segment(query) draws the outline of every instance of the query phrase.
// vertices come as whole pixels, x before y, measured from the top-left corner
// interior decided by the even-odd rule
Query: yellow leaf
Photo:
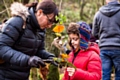
[[[64,26],[62,25],[56,25],[53,29],[54,32],[58,33],[63,32],[64,28]]]
[[[57,37],[58,36],[60,37],[63,36],[59,33],[55,33]]]
[[[63,53],[59,55],[63,58],[68,58],[69,56],[67,54]]]

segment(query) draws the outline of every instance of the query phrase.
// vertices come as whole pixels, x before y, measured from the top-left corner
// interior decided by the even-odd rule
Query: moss
[[[48,75],[48,80],[59,80],[59,74],[58,67],[54,66],[55,65],[50,65],[49,69],[50,71]]]

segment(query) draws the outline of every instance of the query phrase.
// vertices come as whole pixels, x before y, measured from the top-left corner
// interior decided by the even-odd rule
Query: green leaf
[[[59,20],[59,24],[64,24],[62,23],[66,22],[66,16],[65,16],[61,13],[58,14],[60,15],[55,17],[57,21],[58,20]]]
[[[76,68],[72,63],[68,62],[67,61],[67,66],[72,67],[76,69]]]

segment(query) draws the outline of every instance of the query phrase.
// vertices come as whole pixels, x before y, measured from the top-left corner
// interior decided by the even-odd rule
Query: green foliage
[[[62,24],[66,22],[66,16],[65,16],[61,13],[59,13],[59,16],[56,16],[56,20],[59,20],[59,24]]]
[[[48,75],[48,79],[46,80],[59,80],[60,77],[59,76],[58,67],[54,66],[55,65],[50,65],[49,70],[50,70]]]
[[[63,6],[62,7],[61,13],[65,15],[66,17],[66,22],[64,23],[66,27],[70,22],[76,22],[80,20],[79,12],[80,14],[79,9],[80,11],[79,6],[77,3],[75,3],[73,4],[72,2],[68,1],[69,2],[64,2]],[[66,5],[67,5],[67,6],[66,7]]]
[[[80,20],[79,13],[79,11],[74,12],[69,10],[66,10],[66,12],[64,12],[67,18],[67,24],[66,22],[67,26],[70,22],[76,22]]]
[[[30,1],[28,0],[1,0],[0,3],[0,21],[1,23],[3,19],[4,20],[6,18],[10,18],[11,17],[10,10],[11,9],[9,9],[12,3],[15,2],[20,2],[24,4],[28,3]],[[34,0],[32,0],[32,1],[33,1]]]
[[[59,63],[59,65],[66,67],[69,67],[67,66],[75,68],[76,70],[76,68],[72,63],[68,61],[68,57],[70,57],[65,53],[61,53],[59,58],[54,58],[54,62],[55,61]]]
[[[4,19],[9,17],[7,11],[8,13],[9,8],[8,10],[8,5],[9,7],[11,2],[8,0],[9,1],[3,0],[1,1],[0,2],[0,21],[1,23]],[[6,8],[7,8],[7,9],[6,10]]]
[[[48,31],[47,29],[46,42],[46,47],[47,45],[46,50],[48,51],[54,54],[56,54],[54,55],[58,57],[60,52],[56,47],[52,46],[50,46],[52,41],[53,41],[53,38],[56,37],[54,33],[52,32],[50,31],[53,29],[49,29]],[[59,74],[58,67],[54,66],[55,65],[50,65],[49,69],[48,80],[59,80]],[[49,33],[51,32],[51,34]]]

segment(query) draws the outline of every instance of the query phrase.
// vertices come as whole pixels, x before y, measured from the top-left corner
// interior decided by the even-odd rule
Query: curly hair
[[[76,34],[79,38],[80,32],[78,28],[80,27],[79,24],[75,23],[71,22],[73,23],[70,23],[67,29],[67,33],[68,35],[71,34]],[[71,43],[71,40],[69,38],[68,42],[69,44],[72,48],[73,50],[74,48]]]
[[[79,24],[75,23],[71,22],[73,23],[70,23],[67,29],[67,33],[68,35],[71,34],[77,34],[79,37],[80,32],[78,28],[80,27]]]

